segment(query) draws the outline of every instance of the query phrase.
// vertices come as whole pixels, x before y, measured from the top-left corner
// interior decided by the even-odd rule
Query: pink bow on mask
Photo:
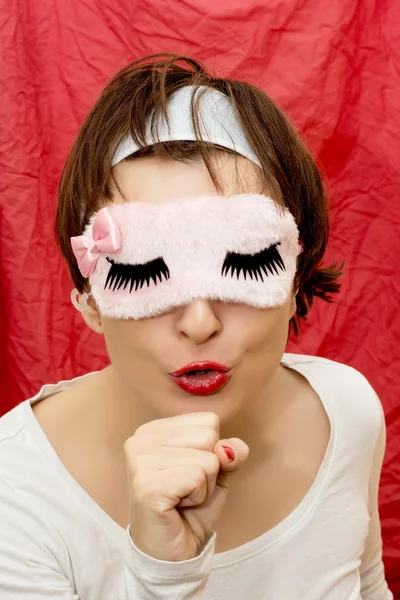
[[[99,257],[100,252],[115,253],[120,251],[121,247],[121,233],[119,228],[109,211],[107,206],[98,212],[94,220],[92,228],[92,238],[85,235],[71,237],[71,244],[73,252],[77,260],[79,269],[84,278],[88,278],[93,273]]]

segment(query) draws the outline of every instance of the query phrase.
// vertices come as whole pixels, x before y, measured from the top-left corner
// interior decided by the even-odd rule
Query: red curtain
[[[102,0],[0,0],[1,75],[0,182],[1,231],[0,242],[0,355],[1,383],[0,412],[4,412],[38,391],[42,384],[76,376],[106,365],[106,354],[102,339],[86,329],[69,301],[70,283],[63,263],[56,250],[52,231],[58,176],[80,124],[107,79],[129,61],[159,51],[185,53],[201,59],[218,74],[245,79],[263,88],[288,111],[321,163],[330,181],[332,201],[332,236],[327,259],[345,259],[347,266],[340,297],[335,305],[317,304],[299,339],[290,341],[290,351],[321,355],[350,364],[366,375],[381,397],[387,420],[388,441],[380,497],[387,577],[393,590],[400,594],[400,352],[398,348],[400,283],[399,270],[400,217],[398,210],[400,115],[400,4],[394,0],[332,0],[326,3],[313,0]]]

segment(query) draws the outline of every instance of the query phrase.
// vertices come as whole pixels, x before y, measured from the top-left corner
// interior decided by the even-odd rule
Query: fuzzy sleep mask
[[[293,217],[288,209],[280,207],[270,198],[259,194],[242,194],[233,196],[218,196],[196,197],[162,203],[149,203],[133,202],[110,205],[93,215],[82,236],[71,238],[72,247],[82,275],[90,278],[91,293],[104,317],[140,319],[159,315],[199,298],[245,304],[261,308],[274,307],[284,304],[289,296],[295,275],[298,250],[298,231]]]

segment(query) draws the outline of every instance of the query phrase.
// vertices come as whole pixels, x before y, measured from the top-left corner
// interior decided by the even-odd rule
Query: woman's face
[[[260,309],[245,305],[200,299],[160,316],[141,320],[122,320],[101,317],[92,305],[83,315],[87,323],[93,330],[104,334],[112,367],[120,383],[139,403],[145,403],[146,409],[155,419],[189,412],[212,411],[218,414],[222,421],[228,422],[241,412],[252,398],[260,395],[278,367],[287,342],[288,324],[295,311],[295,301],[292,295],[285,305],[276,308]],[[163,202],[175,199],[207,195],[218,195],[204,163],[201,159],[188,164],[158,157],[146,157],[120,163],[114,169],[116,181],[128,201]],[[194,362],[212,361],[231,367],[233,371],[228,383],[217,392],[208,396],[195,396],[179,388],[171,379],[168,374]],[[257,179],[257,168],[247,159],[219,152],[215,164],[226,195],[260,191]],[[115,202],[123,202],[122,197],[116,192]]]

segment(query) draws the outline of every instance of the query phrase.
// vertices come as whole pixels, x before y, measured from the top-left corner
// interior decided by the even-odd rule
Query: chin
[[[206,395],[194,395],[178,390],[168,403],[171,412],[171,416],[196,412],[214,412],[220,419],[221,423],[227,423],[233,419],[240,411],[242,407],[242,403],[235,401],[235,394],[225,388],[214,393]]]

